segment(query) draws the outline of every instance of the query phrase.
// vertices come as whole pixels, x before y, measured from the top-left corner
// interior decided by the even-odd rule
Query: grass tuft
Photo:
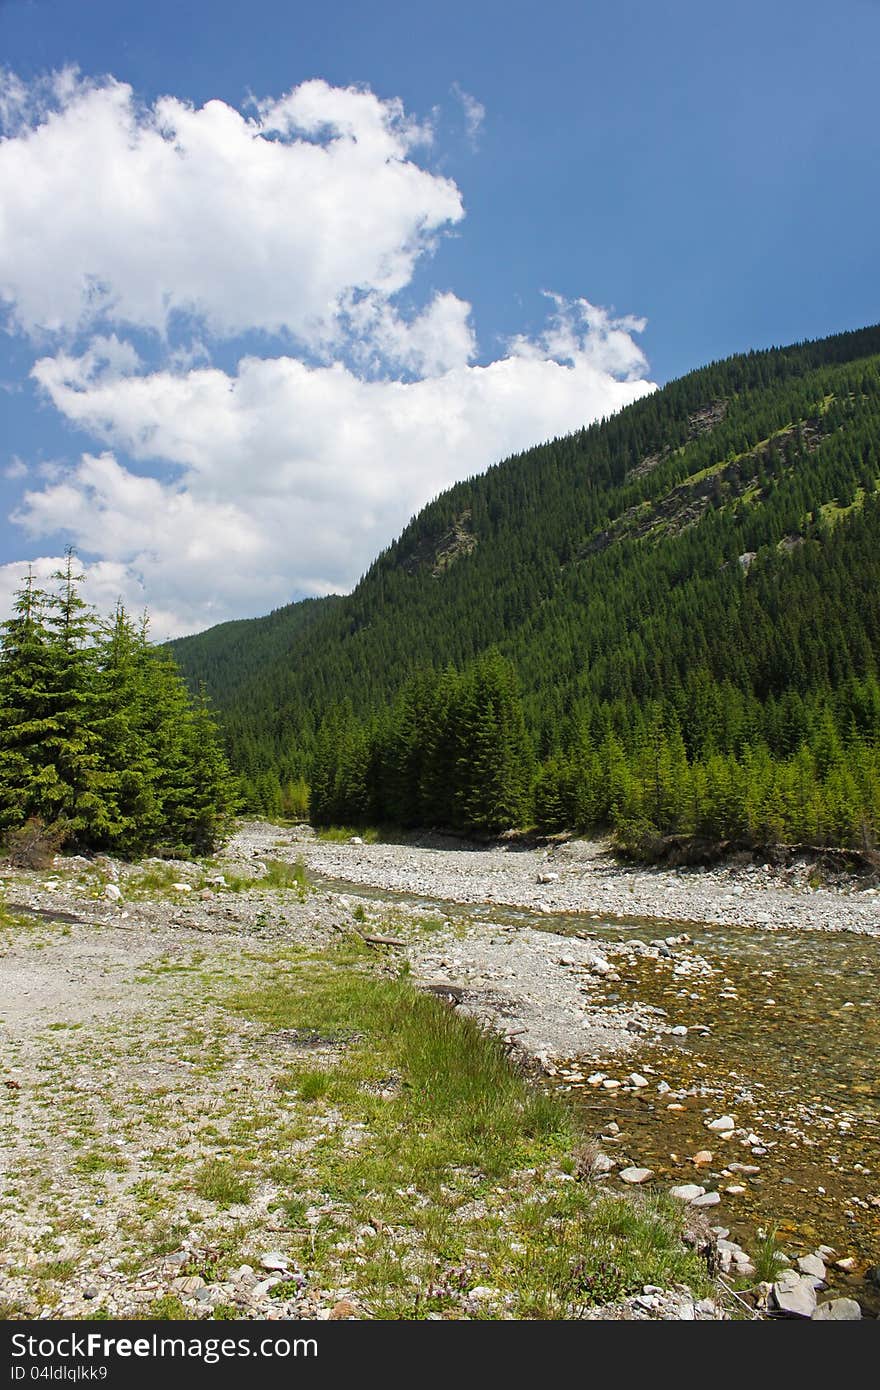
[[[224,1208],[249,1202],[252,1189],[252,1180],[239,1168],[230,1162],[219,1159],[211,1159],[206,1161],[196,1175],[194,1182],[195,1191],[202,1198]]]

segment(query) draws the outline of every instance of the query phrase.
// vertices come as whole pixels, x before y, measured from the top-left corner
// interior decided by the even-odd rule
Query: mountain
[[[693,372],[602,422],[518,455],[446,491],[416,516],[347,597],[295,603],[259,620],[230,623],[170,644],[189,682],[205,681],[225,728],[232,757],[256,806],[278,810],[314,772],[322,722],[332,714],[341,749],[351,727],[362,731],[372,763],[392,739],[418,670],[465,672],[490,651],[515,671],[538,801],[530,809],[545,823],[635,823],[671,830],[685,825],[719,832],[749,820],[753,834],[793,829],[791,799],[800,800],[800,832],[834,841],[867,833],[878,818],[870,767],[880,722],[876,669],[880,640],[880,325],[814,342],[740,355]],[[596,797],[597,783],[613,781],[615,743],[621,754],[616,801]],[[689,810],[664,810],[664,782],[677,783]],[[737,803],[727,817],[701,817],[700,801]],[[388,809],[375,786],[356,804]],[[857,779],[857,789],[844,784],[842,768]]]

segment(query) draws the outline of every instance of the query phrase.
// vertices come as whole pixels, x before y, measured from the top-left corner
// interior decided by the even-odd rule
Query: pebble
[[[628,1084],[636,1088],[642,1088],[646,1087],[650,1084],[647,1078],[636,1072],[630,1074],[627,1080]]]
[[[692,1206],[700,1208],[708,1207],[720,1204],[721,1200],[720,1194],[716,1191],[707,1191],[702,1195],[694,1199],[691,1203]]]
[[[723,1136],[728,1133],[732,1133],[735,1129],[735,1120],[729,1116],[725,1115],[708,1122],[706,1128],[714,1132],[717,1132]]]
[[[704,1187],[694,1184],[681,1184],[670,1189],[670,1196],[676,1199],[688,1203],[692,1203],[698,1198],[702,1197],[706,1191]]]

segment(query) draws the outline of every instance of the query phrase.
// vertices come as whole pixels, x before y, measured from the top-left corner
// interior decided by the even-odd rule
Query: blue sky
[[[832,9],[813,3],[564,3],[326,4],[154,3],[138,8],[95,0],[0,0],[6,138],[0,148],[0,289],[6,308],[0,376],[4,428],[0,460],[0,605],[19,581],[25,560],[46,572],[67,543],[76,544],[95,602],[150,606],[160,636],[349,586],[417,508],[444,486],[519,448],[568,430],[713,357],[857,327],[880,318],[876,96],[880,9],[876,0],[847,0]]]

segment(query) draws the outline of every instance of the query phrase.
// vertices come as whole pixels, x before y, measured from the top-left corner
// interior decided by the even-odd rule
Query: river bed
[[[781,1247],[793,1256],[826,1244],[835,1251],[829,1260],[853,1260],[852,1271],[829,1268],[835,1287],[856,1297],[866,1313],[880,1314],[880,1291],[864,1274],[880,1261],[880,1082],[878,1078],[880,939],[845,931],[774,930],[637,917],[601,918],[591,914],[537,912],[497,904],[464,904],[322,878],[317,886],[368,900],[448,914],[458,922],[526,928],[590,940],[618,952],[621,944],[648,948],[611,956],[617,977],[590,983],[602,1003],[649,1005],[660,1021],[687,1033],[642,1036],[616,1059],[603,1058],[594,1073],[583,1056],[556,1065],[546,1083],[566,1089],[583,1114],[586,1129],[620,1168],[631,1164],[653,1169],[657,1186],[696,1183],[720,1194],[721,1203],[708,1211],[711,1219],[748,1250],[764,1232],[775,1230]],[[724,1115],[736,1122],[728,1139],[707,1126]],[[648,1086],[626,1085],[632,1072],[642,1074]],[[712,1159],[695,1165],[693,1160],[702,1150]]]

